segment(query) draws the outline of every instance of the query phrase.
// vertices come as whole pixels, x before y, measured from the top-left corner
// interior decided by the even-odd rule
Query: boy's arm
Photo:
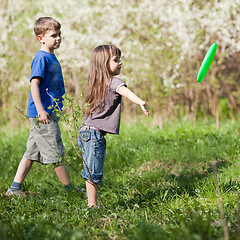
[[[118,90],[118,93],[121,94],[121,95],[126,97],[131,101],[136,104],[141,106],[141,108],[145,115],[149,116],[148,108],[147,107],[146,103],[142,100],[130,90],[126,87],[125,86],[121,86]]]
[[[31,91],[32,97],[36,107],[39,117],[39,121],[44,124],[48,124],[50,119],[51,119],[50,116],[43,108],[41,101],[40,91],[39,90],[40,78],[32,78],[31,83]]]

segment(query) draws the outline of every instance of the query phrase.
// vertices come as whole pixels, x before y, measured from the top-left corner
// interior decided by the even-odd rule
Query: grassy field
[[[219,202],[222,201],[228,229],[229,239],[237,239],[238,223],[238,194],[240,187],[240,180],[239,176],[240,168],[239,160],[240,156],[240,122],[228,120],[220,124],[220,129],[216,130],[211,121],[197,123],[195,127],[190,123],[184,121],[166,124],[162,130],[140,119],[138,123],[128,124],[123,122],[119,136],[107,135],[107,153],[105,163],[105,175],[99,190],[102,198],[108,208],[90,209],[86,208],[87,202],[83,195],[79,193],[65,193],[55,175],[52,166],[45,166],[38,164],[34,164],[23,185],[23,190],[31,192],[25,197],[6,197],[5,193],[12,181],[19,162],[23,154],[28,135],[28,128],[16,130],[10,134],[5,130],[0,131],[0,197],[0,239],[107,239],[168,239],[189,240],[212,239],[224,239],[223,224],[221,220]],[[66,149],[66,159],[80,172],[82,165],[74,152],[66,133],[62,131]],[[76,187],[84,187],[84,182],[79,175],[68,165],[69,176]],[[216,161],[217,165],[217,181],[215,181],[216,173],[211,165]],[[221,198],[217,195],[216,186],[220,189]]]

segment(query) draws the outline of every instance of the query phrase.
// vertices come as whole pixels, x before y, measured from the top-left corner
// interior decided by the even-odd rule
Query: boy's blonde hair
[[[34,27],[34,31],[36,36],[41,35],[45,35],[46,32],[50,30],[60,30],[61,26],[61,25],[56,19],[49,17],[41,17],[35,22]]]
[[[96,110],[100,108],[104,100],[105,93],[110,79],[110,77],[109,70],[110,72],[109,65],[110,59],[114,56],[121,57],[121,50],[117,47],[113,45],[101,45],[97,47],[96,47],[92,53],[91,55],[90,62],[90,69],[88,77],[88,83],[87,92],[85,98],[85,102],[89,104],[89,108],[87,112],[87,114],[91,114]]]

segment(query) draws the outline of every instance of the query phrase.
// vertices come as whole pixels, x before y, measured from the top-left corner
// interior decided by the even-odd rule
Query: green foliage
[[[61,46],[56,52],[58,58],[62,66],[66,88],[69,94],[83,100],[80,94],[84,93],[88,74],[90,54],[97,45],[110,43],[119,46],[122,51],[123,70],[119,77],[126,81],[129,87],[148,103],[152,112],[166,116],[182,116],[190,114],[196,116],[208,114],[215,115],[215,110],[218,106],[218,100],[225,98],[229,101],[226,111],[233,112],[239,112],[239,48],[238,29],[240,5],[238,0],[218,1],[199,0],[195,1],[173,0],[145,0],[139,1],[131,0],[119,0],[106,1],[70,0],[56,4],[53,0],[34,1],[30,0],[0,0],[0,29],[1,33],[0,40],[0,114],[6,118],[0,121],[0,125],[6,120],[11,121],[15,116],[12,111],[16,105],[20,108],[26,108],[29,91],[29,81],[31,61],[40,46],[33,32],[33,26],[36,19],[43,16],[51,16],[58,19],[62,25],[62,32],[63,40]],[[197,73],[203,58],[208,48],[214,41],[219,45],[216,55],[207,75],[202,84],[196,84]],[[126,102],[123,108],[136,115],[138,112]],[[114,25],[117,18],[122,20]]]
[[[51,166],[45,166],[38,164],[34,164],[23,185],[23,190],[31,192],[25,197],[6,197],[5,193],[12,181],[18,165],[24,151],[28,135],[28,129],[15,131],[10,135],[2,130],[0,134],[0,166],[1,172],[0,203],[0,233],[1,239],[113,239],[132,239],[136,240],[155,239],[178,240],[223,239],[223,233],[216,192],[212,164],[213,159],[217,161],[219,186],[221,193],[230,239],[237,239],[237,216],[238,212],[237,199],[240,188],[239,175],[240,167],[238,162],[239,158],[239,145],[240,137],[238,133],[239,122],[225,121],[219,130],[214,129],[210,121],[197,123],[195,129],[189,122],[169,123],[161,131],[156,127],[151,127],[151,119],[143,125],[140,119],[136,124],[127,124],[122,121],[122,128],[119,136],[107,135],[107,151],[104,178],[99,190],[100,194],[108,208],[88,209],[86,197],[79,193],[65,193]],[[65,128],[63,135],[67,157],[79,172],[82,168],[81,161],[75,153]],[[68,166],[68,171],[73,184],[80,188],[84,188],[84,180]]]

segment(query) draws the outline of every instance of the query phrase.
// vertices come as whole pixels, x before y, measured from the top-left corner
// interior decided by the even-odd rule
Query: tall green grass
[[[194,128],[191,123],[184,121],[166,124],[162,130],[151,125],[151,119],[144,121],[140,119],[134,124],[122,123],[120,136],[107,135],[107,151],[104,176],[100,189],[101,196],[108,208],[90,209],[86,208],[87,202],[83,194],[73,192],[68,194],[63,191],[60,183],[54,173],[53,167],[34,164],[23,185],[23,190],[28,190],[32,193],[25,197],[6,197],[5,193],[12,181],[19,162],[24,152],[28,134],[28,129],[20,129],[9,135],[7,131],[0,131],[0,179],[1,183],[0,192],[1,196],[0,207],[0,233],[1,239],[136,239],[142,240],[149,239],[178,239],[182,240],[191,239],[224,239],[223,229],[220,217],[220,213],[212,165],[213,161],[217,161],[217,175],[227,223],[230,239],[237,239],[238,224],[237,220],[238,212],[237,199],[240,186],[239,176],[240,166],[239,161],[240,141],[239,130],[240,122],[228,120],[222,123],[220,129],[216,130],[212,122],[198,122]],[[66,159],[80,172],[82,165],[74,152],[68,139],[67,133],[63,130],[63,135],[66,151]],[[84,188],[84,180],[67,164],[70,177],[74,185]]]

